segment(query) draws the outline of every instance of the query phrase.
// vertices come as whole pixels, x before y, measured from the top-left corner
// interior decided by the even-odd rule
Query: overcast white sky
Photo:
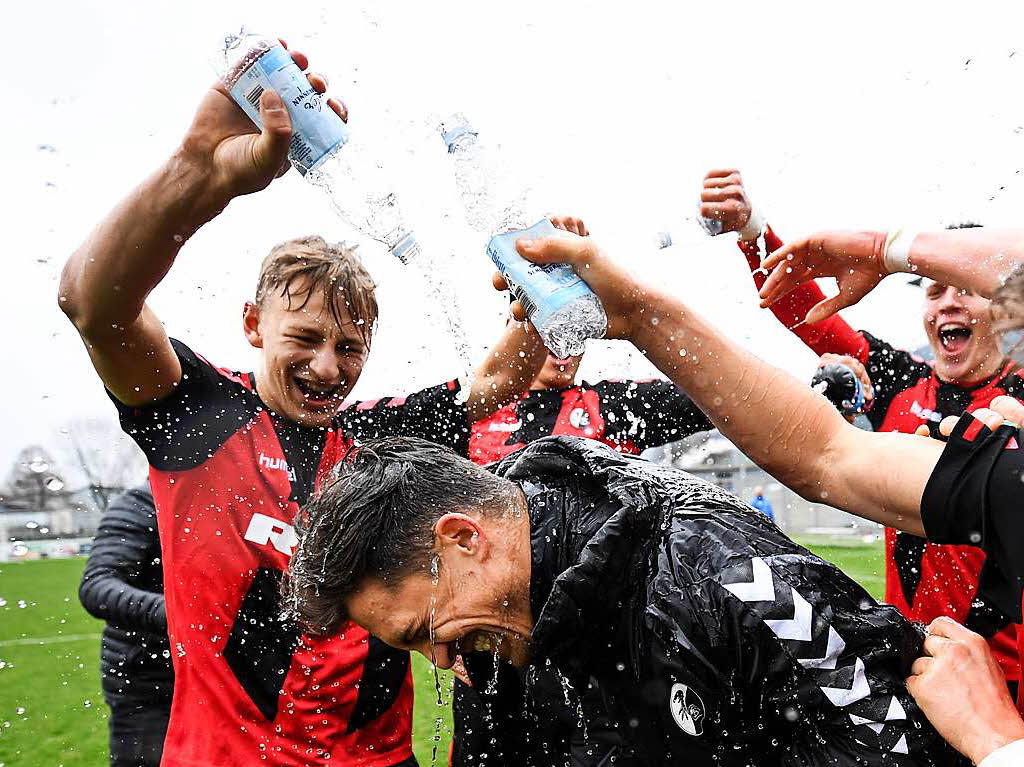
[[[0,475],[24,443],[52,440],[60,423],[77,416],[113,415],[74,331],[55,306],[56,280],[64,260],[107,210],[175,147],[210,76],[209,54],[224,31],[245,23],[300,46],[350,107],[352,128],[381,138],[421,241],[449,263],[470,341],[479,356],[499,332],[506,301],[490,290],[483,243],[464,227],[433,125],[437,116],[457,109],[466,112],[533,185],[532,211],[576,213],[638,271],[668,284],[733,337],[801,377],[810,377],[814,357],[755,306],[750,279],[731,239],[707,240],[691,221],[700,179],[710,166],[736,165],[784,239],[832,226],[938,225],[969,218],[993,225],[1018,222],[1024,191],[1024,44],[1020,52],[1021,3],[749,3],[451,2],[222,3],[93,1],[12,4],[5,12],[7,60],[2,83],[7,105],[0,130],[6,157],[0,188],[7,240],[0,318]],[[278,240],[314,231],[334,240],[355,238],[294,172],[261,194],[236,201],[191,241],[150,301],[170,331],[219,364],[246,369],[255,361],[239,329],[242,303],[251,296],[260,259]],[[370,362],[355,394],[365,396],[412,390],[452,376],[458,365],[442,327],[423,322],[428,303],[422,289],[378,246],[367,242],[361,251],[379,286],[382,320]],[[901,345],[923,344],[919,293],[894,280],[848,317]],[[584,378],[650,374],[645,363],[618,343],[594,343],[583,368]],[[653,252],[648,237],[670,227],[679,245]]]

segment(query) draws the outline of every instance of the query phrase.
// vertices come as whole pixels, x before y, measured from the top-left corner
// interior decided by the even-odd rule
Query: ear
[[[443,551],[475,558],[486,558],[489,551],[489,542],[486,532],[477,519],[468,515],[460,513],[449,513],[441,517],[435,525],[435,538],[438,548]]]
[[[256,348],[263,348],[263,341],[259,323],[260,319],[260,307],[256,304],[252,302],[246,302],[243,311],[243,330],[246,338],[250,345]]]

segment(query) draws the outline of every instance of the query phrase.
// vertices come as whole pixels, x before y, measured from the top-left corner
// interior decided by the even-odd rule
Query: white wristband
[[[888,273],[905,272],[912,272],[909,262],[909,255],[911,246],[918,233],[916,230],[900,228],[888,232],[883,253],[883,263]]]
[[[739,241],[744,242],[754,242],[761,236],[764,230],[766,221],[764,217],[758,209],[752,206],[750,216],[747,223],[738,233]]]
[[[1019,765],[1024,764],[1024,738],[1010,743],[1002,747],[991,753],[980,762],[976,767],[1019,767]]]

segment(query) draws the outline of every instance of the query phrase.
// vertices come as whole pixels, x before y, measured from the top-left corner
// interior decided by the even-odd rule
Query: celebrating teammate
[[[178,150],[109,214],[63,268],[59,304],[78,329],[99,376],[119,411],[122,424],[147,455],[163,548],[167,616],[176,681],[163,759],[164,765],[361,765],[377,767],[414,763],[411,748],[412,689],[408,653],[393,650],[352,624],[325,638],[305,637],[279,613],[278,583],[294,546],[293,517],[309,496],[322,469],[335,464],[355,440],[390,434],[416,435],[467,452],[469,426],[522,390],[525,381],[509,367],[490,377],[478,376],[465,404],[459,394],[463,384],[454,380],[410,395],[342,407],[365,365],[378,312],[372,281],[352,249],[311,235],[277,244],[263,262],[253,300],[245,305],[242,325],[247,341],[260,352],[260,366],[251,374],[216,367],[179,340],[171,340],[145,299],[173,265],[183,242],[238,196],[262,190],[285,170],[291,132],[290,116],[279,96],[268,89],[260,99],[261,134],[218,82],[206,94]],[[498,346],[497,358],[531,366],[522,373],[531,381],[541,358],[519,361],[517,346]],[[327,88],[322,76],[308,74],[310,86],[322,95]],[[292,51],[294,61],[305,70],[306,56]],[[344,106],[330,99],[329,106],[344,117]],[[503,344],[517,344],[516,334],[505,334]]]
[[[941,281],[929,281],[924,290],[923,325],[936,362],[931,364],[864,331],[855,331],[839,316],[824,317],[842,306],[842,295],[828,300],[813,281],[789,292],[772,289],[774,315],[817,354],[844,354],[865,367],[874,389],[874,401],[866,414],[874,430],[913,433],[924,425],[935,435],[941,418],[985,407],[999,395],[1024,396],[1024,382],[1015,363],[1003,356],[986,297]],[[1020,679],[1015,627],[1007,615],[978,593],[978,579],[985,557],[974,546],[942,546],[887,526],[885,601],[898,607],[908,618],[926,623],[942,615],[950,616],[988,638],[1013,691]],[[706,175],[701,198],[701,215],[721,222],[723,230],[739,232],[738,245],[745,255],[759,288],[765,283],[761,263],[767,255],[773,264],[790,252],[761,215],[752,208],[738,170],[713,170]],[[955,237],[961,243],[980,237],[981,229],[965,229]],[[802,275],[798,262],[786,264]]]

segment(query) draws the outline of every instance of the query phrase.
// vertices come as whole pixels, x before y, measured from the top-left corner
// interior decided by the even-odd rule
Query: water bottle
[[[867,403],[863,385],[850,367],[843,364],[827,364],[817,370],[811,382],[812,388],[825,396],[845,417],[851,417],[865,413]]]
[[[469,225],[475,230],[492,235],[486,252],[527,312],[527,316],[550,351],[559,358],[583,354],[587,338],[603,338],[607,328],[607,316],[599,300],[570,265],[564,264],[537,265],[521,257],[515,248],[515,240],[522,238],[534,239],[547,236],[577,236],[557,230],[546,218],[526,228],[521,197],[511,197],[511,202],[499,205],[493,186],[498,166],[478,140],[478,135],[463,115],[457,114],[441,123],[439,129],[453,162],[456,185]]]
[[[353,141],[348,127],[315,90],[278,40],[250,32],[243,27],[238,33],[225,36],[220,50],[214,59],[214,66],[234,100],[257,126],[262,128],[259,113],[260,96],[268,88],[277,91],[289,111],[293,132],[289,154],[289,161],[307,180],[325,191],[335,212],[354,228],[363,234],[386,245],[389,251],[403,263],[412,262],[420,253],[420,247],[412,231],[406,226],[395,194],[370,152]]]

